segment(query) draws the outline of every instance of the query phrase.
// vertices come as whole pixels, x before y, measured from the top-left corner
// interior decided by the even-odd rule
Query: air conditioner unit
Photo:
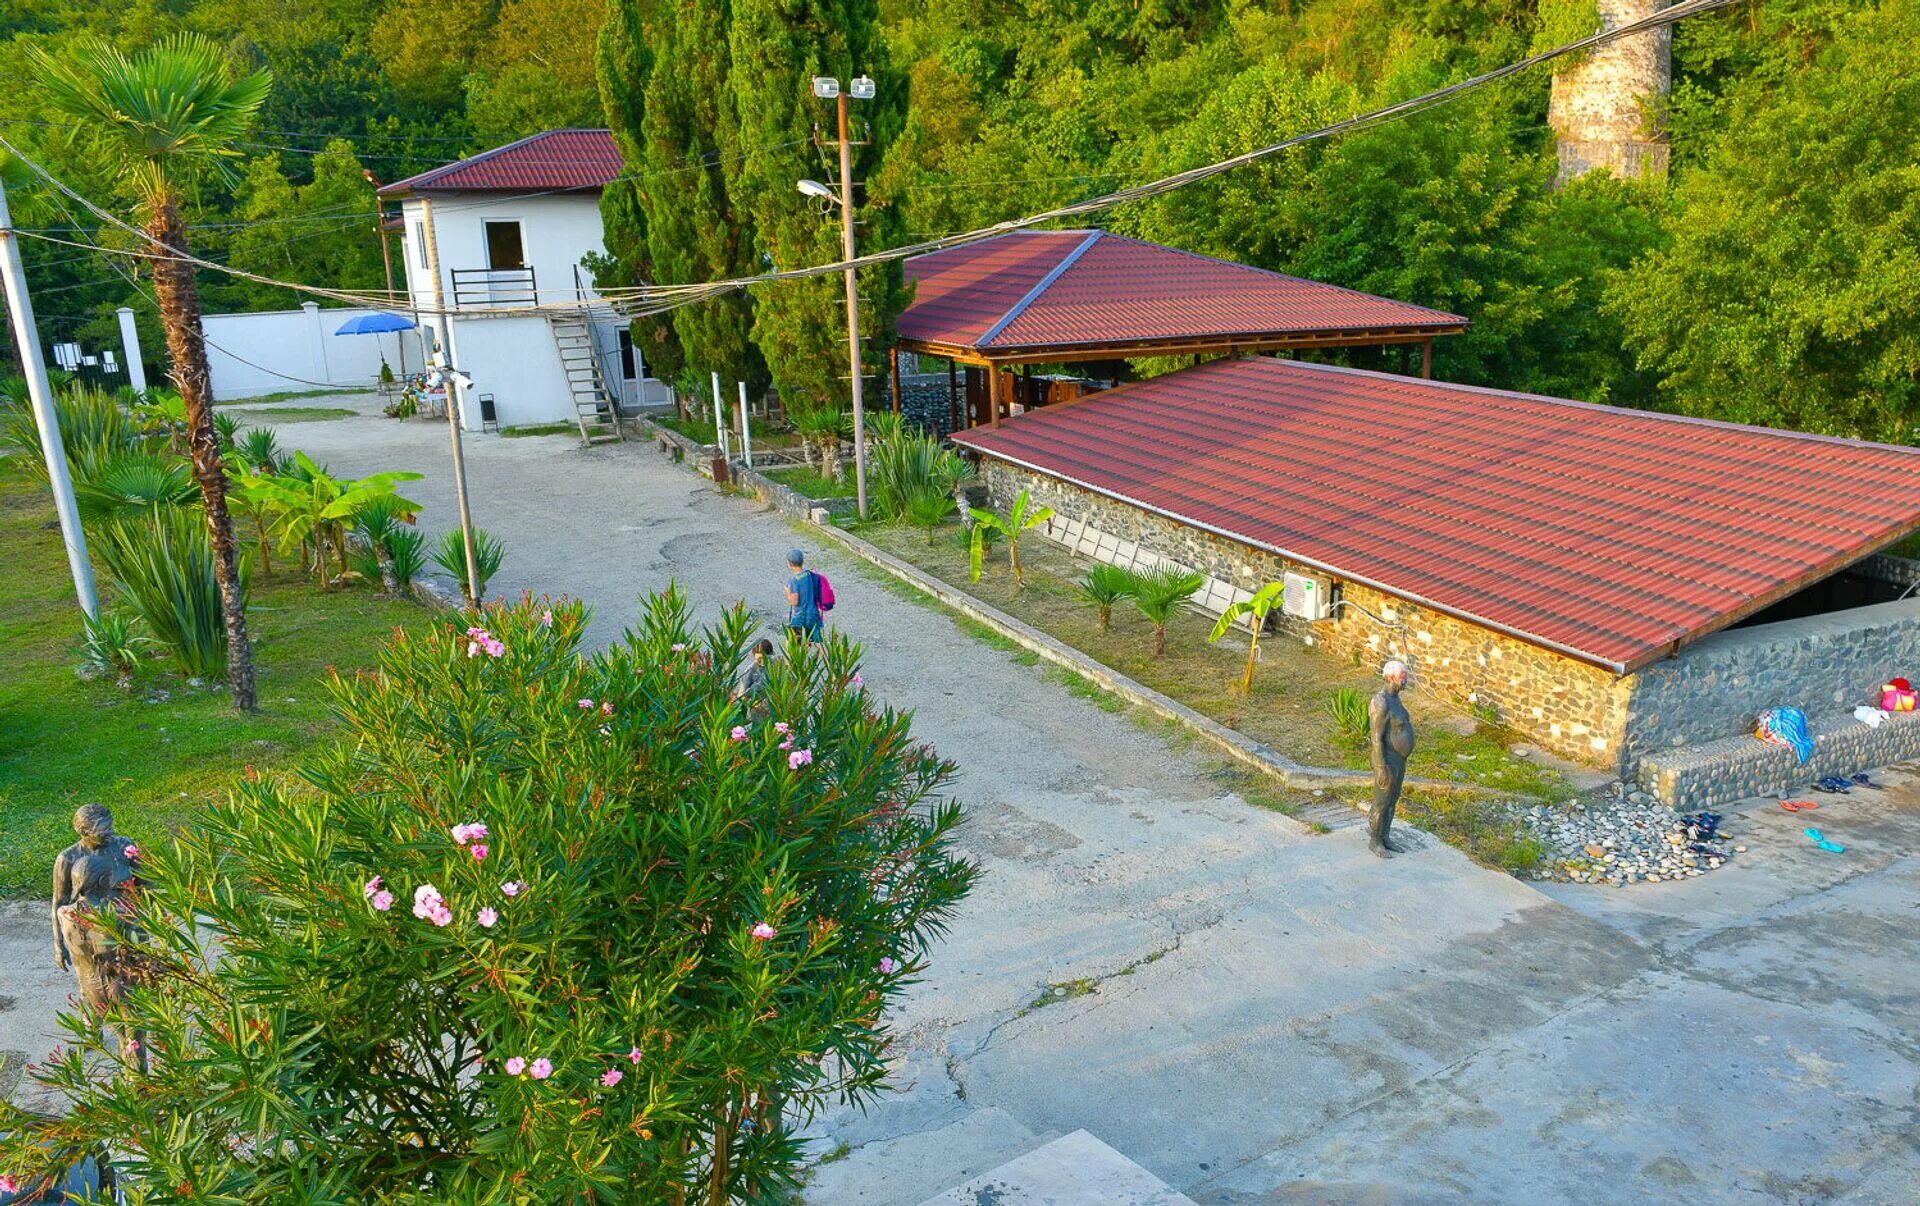
[[[1323,577],[1287,571],[1283,578],[1282,612],[1287,616],[1313,621],[1326,620],[1330,614],[1332,590],[1330,581]]]

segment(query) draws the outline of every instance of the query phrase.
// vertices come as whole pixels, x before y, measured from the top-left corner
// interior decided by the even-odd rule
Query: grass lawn
[[[345,672],[373,665],[378,642],[398,625],[432,622],[431,613],[412,601],[379,598],[363,587],[322,593],[309,581],[255,574],[250,606],[261,711],[245,719],[234,712],[226,694],[188,687],[178,675],[154,662],[130,692],[106,680],[83,683],[74,673],[80,621],[50,498],[18,468],[0,457],[0,611],[0,645],[8,652],[0,684],[0,897],[45,893],[54,854],[72,842],[71,813],[80,803],[101,802],[114,810],[117,828],[135,841],[152,841],[176,826],[191,823],[197,809],[250,763],[263,771],[290,767],[332,728],[325,685],[331,667]],[[112,583],[102,581],[103,602],[111,607]]]
[[[648,415],[652,421],[700,444],[711,444],[715,437],[715,428],[711,416],[695,420],[682,419],[674,415]],[[790,430],[773,428],[765,419],[751,418],[749,426],[752,440],[756,449],[790,448],[798,446],[799,438]],[[731,409],[728,413],[729,440],[738,443],[737,412]]]
[[[361,394],[371,392],[377,387],[370,385],[365,388],[312,389],[301,391],[285,391],[253,397],[232,399],[215,404],[224,408],[276,404],[295,400],[330,397],[346,394]]]
[[[518,438],[563,435],[571,435],[578,439],[579,429],[577,423],[564,422],[506,427],[499,429],[498,435],[503,438]],[[603,424],[593,424],[589,429],[598,432],[611,430]]]
[[[790,468],[766,470],[764,475],[789,487],[807,498],[821,500],[856,497],[857,487],[850,470],[841,480],[831,479],[806,466],[798,466]]]
[[[1127,601],[1114,607],[1111,630],[1101,632],[1094,607],[1079,596],[1074,585],[1088,565],[1030,532],[1020,544],[1025,588],[1015,589],[1002,542],[989,553],[980,582],[968,582],[968,556],[952,523],[941,529],[931,545],[920,530],[894,525],[859,525],[859,535],[1140,682],[1309,765],[1363,769],[1369,764],[1364,744],[1343,737],[1326,709],[1333,690],[1348,685],[1369,694],[1378,688],[1374,668],[1313,649],[1275,632],[1265,636],[1251,694],[1239,689],[1248,646],[1239,632],[1208,645],[1213,617],[1185,610],[1170,622],[1166,654],[1153,656],[1151,624]],[[1557,769],[1509,753],[1518,737],[1469,717],[1449,700],[1421,693],[1417,687],[1405,697],[1420,733],[1411,775],[1477,784],[1519,797],[1559,799],[1571,791]],[[1515,826],[1475,795],[1408,792],[1401,814],[1455,843],[1484,862],[1520,869],[1538,858]]]
[[[248,420],[269,421],[275,425],[290,423],[337,420],[355,416],[357,412],[349,408],[308,406],[279,406],[269,411],[255,412],[236,408],[230,412]]]

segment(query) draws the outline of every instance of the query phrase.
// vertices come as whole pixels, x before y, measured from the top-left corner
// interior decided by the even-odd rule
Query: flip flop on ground
[[[1828,852],[1837,853],[1844,852],[1845,846],[1827,839],[1818,828],[1808,827],[1803,831],[1809,840],[1821,849]]]

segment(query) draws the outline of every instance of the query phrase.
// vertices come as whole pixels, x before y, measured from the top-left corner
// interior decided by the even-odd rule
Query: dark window
[[[425,233],[425,226],[423,221],[415,221],[413,225],[414,233],[414,240],[417,250],[418,266],[424,269],[428,267],[428,252]]]
[[[520,224],[516,221],[486,221],[484,227],[489,270],[516,270],[525,268],[525,263]]]
[[[636,379],[637,375],[634,348],[629,330],[623,329],[618,332],[618,343],[621,365],[622,378],[626,380]]]

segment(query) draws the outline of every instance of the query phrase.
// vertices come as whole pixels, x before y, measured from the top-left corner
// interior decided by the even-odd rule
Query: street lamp
[[[801,194],[837,203],[840,209],[844,260],[854,260],[855,250],[848,112],[848,97],[870,101],[876,93],[875,81],[865,75],[851,80],[845,92],[833,77],[812,77],[813,96],[836,100],[840,178],[840,190],[837,199],[829,187],[817,181],[801,180],[797,186]],[[849,353],[851,369],[851,395],[854,423],[857,512],[862,519],[867,517],[866,458],[862,368],[859,340],[856,272],[850,265],[845,271]]]

